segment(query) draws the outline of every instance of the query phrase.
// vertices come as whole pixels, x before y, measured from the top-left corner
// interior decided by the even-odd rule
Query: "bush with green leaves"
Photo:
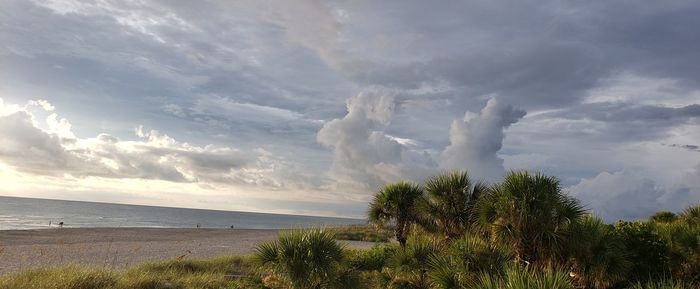
[[[476,282],[468,288],[477,289],[566,289],[573,289],[575,288],[567,273],[562,270],[550,268],[540,269],[533,267],[525,267],[513,266],[506,269],[503,275],[482,274]]]
[[[685,221],[670,223],[657,226],[659,234],[670,250],[669,255],[669,259],[670,267],[673,273],[677,278],[691,282],[700,282],[700,225],[696,225]]]
[[[645,282],[650,279],[656,279],[670,275],[670,252],[668,247],[656,230],[654,224],[646,222],[632,222],[620,221],[615,224],[615,230],[622,240],[632,262],[628,279],[633,282],[640,281]]]
[[[687,207],[680,215],[680,220],[681,218],[684,222],[694,226],[700,226],[700,203]]]
[[[328,288],[352,288],[358,286],[359,281],[354,273],[345,263],[345,250],[344,245],[339,244],[331,233],[322,229],[308,229],[306,230],[292,230],[281,233],[276,241],[264,243],[257,246],[254,260],[260,265],[262,270],[261,274],[268,274],[274,276],[275,281],[287,283],[290,288],[297,289]]]
[[[508,247],[492,243],[476,235],[469,235],[451,243],[447,249],[442,251],[441,254],[435,254],[430,261],[430,269],[429,274],[435,288],[468,288],[468,285],[473,283],[479,275],[484,273],[500,275],[504,273],[505,268],[514,264],[514,254]]]
[[[649,221],[656,223],[669,223],[674,221],[678,219],[678,217],[675,213],[668,211],[659,211],[652,215],[649,219]]]
[[[351,226],[346,226],[329,228],[327,229],[334,233],[336,239],[341,240],[366,241],[369,242],[388,242],[392,235],[391,228],[378,227],[369,225],[349,225]]]
[[[368,250],[354,250],[349,253],[349,257],[348,264],[355,269],[363,271],[375,271],[380,270],[387,265],[387,264],[400,249],[400,247],[393,244],[379,244]]]
[[[392,258],[388,262],[387,266],[383,268],[379,277],[379,282],[382,288],[412,288],[416,289],[425,288],[430,288],[431,282],[428,275],[429,266],[430,266],[429,260],[441,251],[439,244],[432,239],[424,235],[413,234],[408,237],[406,246],[396,251]]]
[[[613,226],[606,224],[600,219],[593,216],[587,216],[571,225],[569,229],[570,235],[566,251],[570,256],[570,264],[574,279],[581,287],[600,289],[609,288],[619,282],[626,280],[628,272],[632,265],[623,240],[618,234]]]

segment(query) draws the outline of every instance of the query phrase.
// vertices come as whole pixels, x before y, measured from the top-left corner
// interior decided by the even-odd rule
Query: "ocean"
[[[356,219],[257,213],[162,207],[71,201],[9,197],[0,196],[0,230],[39,229],[58,227],[58,222],[64,222],[64,227],[149,227],[172,228],[194,228],[198,226],[205,228],[229,228],[233,226],[238,229],[281,229],[310,227],[314,226],[364,224],[366,220]]]

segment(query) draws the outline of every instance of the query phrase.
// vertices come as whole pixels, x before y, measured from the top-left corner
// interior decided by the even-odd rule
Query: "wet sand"
[[[181,257],[192,259],[210,258],[227,255],[243,255],[252,253],[257,243],[276,239],[278,230],[228,229],[176,229],[154,228],[63,228],[61,229],[21,230],[0,231],[0,274],[26,269],[71,264],[75,264],[113,268],[121,268],[149,261],[166,260]],[[367,248],[373,245],[368,242],[348,242],[351,248]]]

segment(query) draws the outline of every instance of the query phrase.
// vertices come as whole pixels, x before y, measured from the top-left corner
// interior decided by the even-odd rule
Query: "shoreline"
[[[23,270],[43,267],[73,264],[109,268],[122,268],[146,262],[167,260],[176,258],[203,259],[229,255],[246,255],[254,252],[255,246],[261,242],[273,240],[277,237],[279,229],[229,229],[193,228],[55,228],[20,230],[0,230],[0,275]],[[352,248],[367,248],[373,246],[371,242],[344,241]]]

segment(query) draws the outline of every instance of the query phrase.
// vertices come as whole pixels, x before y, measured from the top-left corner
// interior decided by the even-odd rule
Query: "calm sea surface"
[[[49,228],[49,221],[56,227],[59,222],[64,222],[64,227],[152,227],[175,228],[194,228],[198,224],[204,228],[229,228],[232,224],[235,228],[256,229],[279,229],[328,225],[363,224],[364,220],[354,219],[256,213],[174,208],[70,201],[6,197],[0,196],[0,230],[21,229],[34,229]]]

